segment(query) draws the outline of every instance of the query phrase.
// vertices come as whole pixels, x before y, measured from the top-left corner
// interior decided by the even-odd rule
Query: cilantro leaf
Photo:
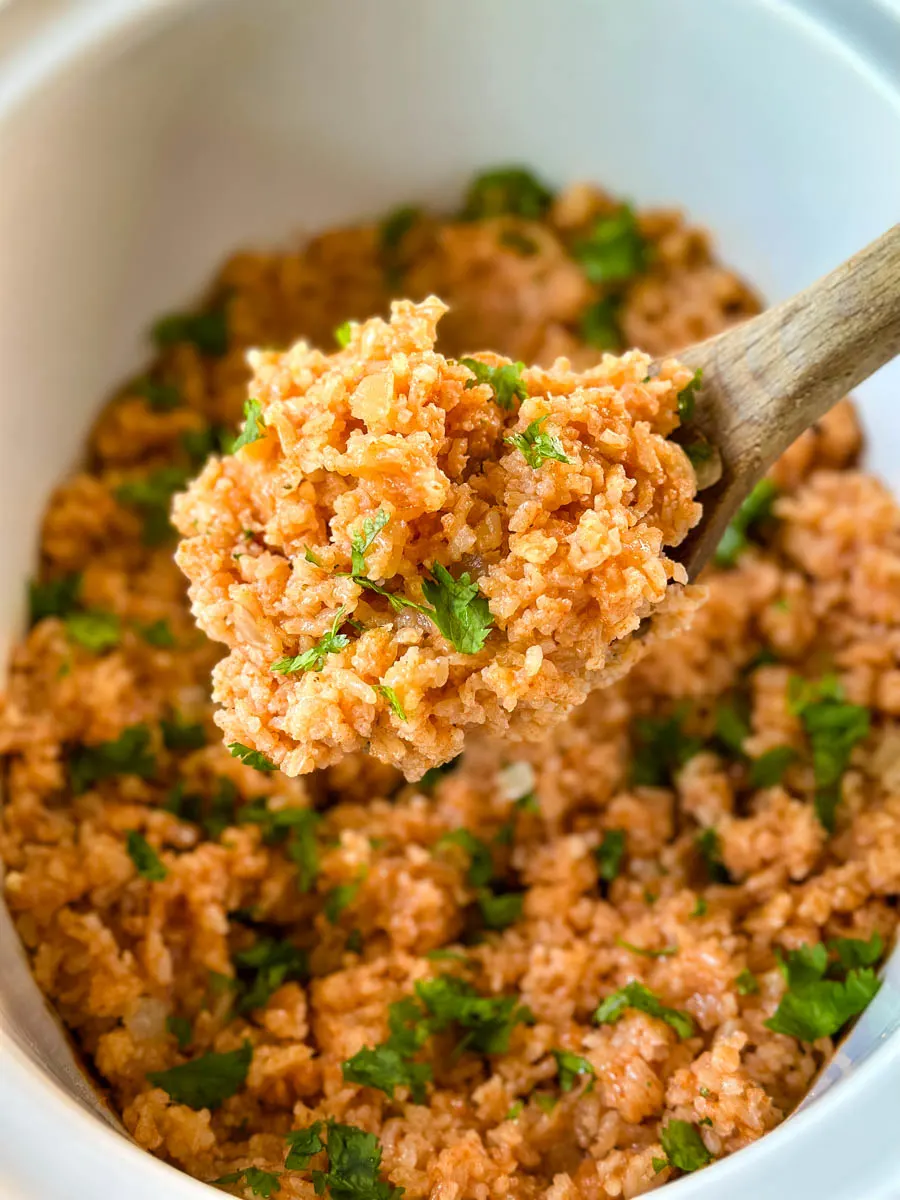
[[[126,843],[127,851],[139,875],[150,881],[163,881],[169,872],[154,849],[139,832],[132,830],[127,832]]]
[[[697,391],[702,385],[703,372],[702,368],[698,368],[690,380],[677,395],[677,410],[682,424],[691,420],[695,413]]]
[[[166,1018],[166,1031],[174,1037],[180,1050],[185,1050],[190,1044],[193,1036],[191,1022],[187,1017],[171,1015]]]
[[[327,655],[340,652],[350,644],[349,636],[338,632],[345,619],[346,606],[341,606],[335,615],[330,630],[325,633],[313,647],[294,657],[283,657],[272,664],[270,669],[274,672],[284,674],[300,672],[319,671],[323,669]]]
[[[29,610],[30,622],[32,626],[44,618],[51,616],[65,616],[75,610],[78,605],[82,581],[81,573],[74,573],[43,582],[31,581],[29,585]]]
[[[363,880],[360,878],[350,883],[338,885],[328,891],[325,895],[323,905],[323,910],[328,921],[332,924],[336,924],[341,914],[355,901]]]
[[[287,853],[298,868],[298,885],[303,892],[309,891],[318,873],[318,847],[316,837],[316,828],[320,820],[319,814],[309,808],[291,807],[271,811],[266,800],[258,800],[241,808],[236,815],[239,824],[255,823],[261,827],[263,841],[270,846],[287,842]]]
[[[733,882],[732,878],[722,859],[721,850],[721,840],[716,830],[712,826],[700,831],[695,840],[695,845],[703,861],[710,882],[727,885]]]
[[[66,633],[70,641],[93,653],[101,653],[118,645],[121,638],[121,623],[117,614],[95,609],[71,612],[63,618]]]
[[[726,751],[739,760],[744,756],[743,743],[751,734],[745,703],[741,697],[740,700],[724,701],[718,704],[715,711],[715,731],[716,739]]]
[[[178,714],[173,714],[172,719],[162,718],[160,724],[165,748],[172,752],[197,750],[202,748],[206,743],[205,729],[202,723],[183,722]]]
[[[286,1170],[303,1170],[307,1168],[312,1157],[325,1149],[325,1144],[320,1137],[323,1126],[323,1121],[317,1121],[305,1129],[291,1131],[285,1136],[289,1149],[284,1165]]]
[[[242,1182],[250,1191],[252,1195],[268,1200],[274,1195],[281,1190],[280,1179],[280,1173],[268,1171],[252,1166],[229,1173],[209,1182],[214,1186],[227,1186]]]
[[[468,1050],[484,1054],[503,1054],[508,1051],[511,1033],[516,1025],[533,1019],[528,1009],[520,1004],[517,996],[484,997],[480,995],[469,983],[454,976],[444,975],[433,979],[419,980],[415,985],[416,995],[432,1018],[431,1029],[439,1033],[454,1023],[466,1032],[457,1049],[457,1053]]]
[[[233,453],[263,438],[267,427],[262,414],[262,407],[259,400],[255,398],[248,398],[244,403],[243,407],[245,422],[242,430],[235,440],[232,449]]]
[[[621,297],[610,295],[599,300],[583,310],[580,320],[580,332],[582,340],[589,346],[602,351],[615,352],[622,348],[623,336],[619,321],[621,306]]]
[[[250,1042],[245,1040],[239,1049],[223,1053],[212,1052],[165,1071],[149,1073],[147,1077],[150,1083],[165,1090],[176,1103],[184,1104],[194,1109],[208,1108],[215,1109],[242,1087],[246,1079],[253,1056],[253,1049]]]
[[[151,409],[160,412],[168,412],[180,406],[184,402],[177,386],[145,377],[134,382],[129,390],[134,394],[142,397]]]
[[[773,505],[778,493],[776,485],[769,478],[765,478],[757,484],[741,505],[725,532],[715,552],[714,561],[717,566],[724,567],[734,566],[740,556],[747,548],[760,529],[772,516]]]
[[[666,1156],[662,1162],[662,1166],[670,1166],[686,1172],[691,1172],[707,1165],[713,1161],[713,1157],[704,1144],[697,1128],[689,1122],[677,1119],[670,1119],[660,1132],[660,1141]],[[663,1167],[655,1165],[661,1160],[654,1160],[654,1165],[657,1172]]]
[[[588,236],[575,242],[571,253],[592,284],[625,283],[646,269],[649,258],[649,246],[640,232],[636,215],[632,207],[626,204],[607,216],[599,218]]]
[[[361,530],[356,530],[351,536],[351,576],[366,575],[366,555],[380,532],[389,523],[390,514],[381,508],[373,515],[367,516],[363,521]]]
[[[286,981],[305,979],[308,975],[308,961],[306,953],[289,941],[261,936],[250,949],[234,953],[233,960],[238,972],[241,995],[236,1009],[240,1014],[264,1007],[273,993]]]
[[[137,724],[124,729],[116,739],[93,745],[84,745],[75,749],[69,760],[69,777],[72,788],[77,796],[99,781],[121,775],[133,775],[143,779],[153,776],[156,766],[156,760],[151,748],[151,736],[147,725]]]
[[[488,929],[500,931],[519,921],[523,910],[524,892],[506,892],[502,893],[483,888],[477,893],[477,901],[484,924]]]
[[[884,954],[884,941],[880,934],[876,931],[868,941],[849,938],[840,938],[832,940],[827,943],[828,949],[836,953],[840,967],[848,971],[857,968],[874,966]]]
[[[492,367],[472,357],[466,357],[459,360],[461,364],[474,373],[475,378],[466,381],[465,389],[469,390],[483,384],[491,387],[495,400],[501,409],[508,411],[513,409],[516,399],[521,401],[528,398],[527,386],[520,376],[526,365],[519,361],[496,367]]]
[[[520,1099],[515,1101],[505,1115],[504,1120],[517,1120],[524,1108],[524,1101]]]
[[[386,275],[386,282],[389,289],[393,290],[399,287],[402,281],[402,244],[409,231],[421,220],[422,214],[420,209],[410,206],[403,206],[388,214],[382,222],[378,231],[378,244],[381,263]]]
[[[215,424],[208,424],[198,429],[187,430],[182,434],[180,440],[181,447],[191,460],[195,468],[202,466],[213,453],[230,454],[234,447],[234,438],[230,430],[224,426]]]
[[[510,228],[502,231],[499,236],[498,242],[502,247],[512,250],[517,254],[523,257],[528,257],[536,254],[539,248],[537,243],[531,238],[514,228]]]
[[[600,843],[593,852],[598,865],[598,878],[607,883],[612,882],[619,875],[626,848],[626,835],[623,829],[607,829],[604,833]]]
[[[130,480],[117,487],[114,494],[119,503],[137,510],[143,521],[142,540],[147,547],[159,546],[175,534],[169,519],[171,501],[174,494],[184,489],[190,479],[186,468],[170,465],[156,470],[141,478]]]
[[[416,786],[425,793],[431,792],[444,776],[458,769],[462,759],[462,755],[458,755],[444,763],[426,770]]]
[[[592,1064],[585,1058],[565,1050],[555,1049],[551,1051],[557,1063],[558,1075],[561,1090],[565,1093],[572,1092],[580,1076],[586,1076],[593,1080],[596,1076],[596,1072]]]
[[[868,736],[870,729],[870,716],[868,708],[844,702],[842,690],[838,681],[826,678],[817,685],[792,680],[789,692],[789,701],[793,712],[800,717],[810,743],[816,787],[815,802],[816,813],[828,833],[834,832],[836,808],[840,800],[840,785],[854,746]]]
[[[485,887],[494,875],[494,864],[490,849],[486,843],[464,828],[459,828],[443,835],[435,845],[439,848],[450,845],[459,847],[469,856],[469,865],[467,873],[467,881],[474,888]]]
[[[759,993],[759,984],[754,974],[747,968],[743,968],[734,980],[734,986],[739,995],[744,996]]]
[[[693,442],[683,445],[683,449],[689,460],[695,468],[712,460],[713,456],[713,447],[709,442],[699,439]]]
[[[662,1020],[672,1027],[681,1039],[689,1038],[694,1032],[694,1021],[688,1013],[664,1005],[651,990],[636,980],[633,980],[603,1000],[595,1011],[593,1018],[596,1024],[614,1023],[619,1019],[627,1008],[634,1008],[651,1016]]]
[[[384,697],[393,713],[402,721],[407,721],[407,716],[393,688],[387,685],[377,682],[374,686],[376,691]]]
[[[750,785],[754,788],[765,788],[774,786],[780,783],[787,768],[793,763],[797,756],[793,748],[786,745],[774,747],[762,754],[750,764]]]
[[[380,1178],[382,1155],[381,1145],[375,1135],[351,1126],[329,1121],[327,1146],[328,1166],[327,1171],[313,1170],[312,1177],[316,1194],[322,1196],[327,1189],[331,1200],[399,1200],[404,1190],[393,1186]]]
[[[527,169],[519,166],[510,166],[492,169],[477,176],[469,186],[461,214],[461,220],[469,221],[509,215],[538,220],[548,211],[553,199],[553,193]]]
[[[181,343],[193,344],[202,354],[219,358],[227,352],[229,337],[227,312],[224,306],[199,313],[174,313],[159,319],[152,328],[152,336],[157,346],[161,349]]]
[[[698,896],[694,908],[689,915],[692,918],[699,918],[705,916],[708,911],[708,903],[704,896]]]
[[[797,951],[790,951],[778,963],[787,983],[787,988],[773,1016],[764,1022],[767,1028],[808,1043],[837,1033],[847,1021],[865,1009],[880,987],[880,982],[870,966],[847,969],[846,962],[871,956],[870,943],[859,942],[853,950],[841,947],[838,960],[833,966],[834,973],[845,978],[825,978],[828,967],[828,953],[825,945],[802,945]]]
[[[640,947],[618,936],[615,939],[618,945],[634,954],[652,959],[656,959],[670,957],[676,954],[678,950],[678,946],[668,946],[657,950]]]
[[[238,796],[237,788],[231,780],[221,776],[217,781],[216,789],[206,806],[206,810],[201,819],[203,829],[207,837],[214,840],[220,837],[224,830],[234,824],[236,819],[235,808]]]
[[[348,319],[334,329],[334,337],[339,348],[343,349],[348,346],[352,336],[352,325]]]
[[[432,579],[423,581],[422,587],[425,598],[433,607],[431,617],[441,633],[460,653],[475,654],[482,649],[493,624],[493,618],[486,598],[480,594],[477,582],[472,582],[468,572],[462,573],[456,581],[447,569],[436,561],[431,568]]]
[[[522,433],[514,433],[504,438],[505,442],[521,452],[531,469],[539,469],[547,459],[569,464],[573,461],[566,455],[561,441],[557,435],[541,431],[541,426],[549,417],[546,415],[531,421]]]
[[[136,630],[146,643],[157,648],[171,648],[175,646],[175,638],[168,620],[163,618],[147,624],[136,624]]]
[[[703,749],[702,738],[685,735],[682,728],[682,714],[677,711],[667,718],[649,717],[635,719],[633,729],[635,743],[632,767],[632,782],[638,786],[671,786],[674,774],[692,757]]]
[[[343,1077],[345,1081],[375,1088],[382,1091],[392,1099],[397,1086],[409,1087],[414,1104],[424,1104],[426,1098],[425,1085],[432,1077],[430,1064],[412,1062],[387,1042],[372,1048],[364,1048],[342,1064]]]
[[[278,770],[277,765],[267,758],[264,754],[238,742],[234,742],[227,745],[232,756],[241,760],[244,764],[264,773]]]

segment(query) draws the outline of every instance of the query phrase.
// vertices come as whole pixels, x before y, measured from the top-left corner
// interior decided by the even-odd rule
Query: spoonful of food
[[[721,334],[676,353],[679,361],[702,372],[702,386],[697,389],[692,424],[706,437],[721,459],[721,478],[702,493],[703,517],[679,548],[676,556],[693,579],[712,557],[736,511],[775,460],[842,397],[900,352],[900,223],[824,277],[787,301]]]

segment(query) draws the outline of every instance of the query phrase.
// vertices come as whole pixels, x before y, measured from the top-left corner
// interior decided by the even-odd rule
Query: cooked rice
[[[791,1113],[834,1048],[828,1036],[808,1044],[765,1027],[786,987],[775,955],[832,937],[893,936],[900,868],[900,512],[882,485],[854,469],[860,434],[846,403],[801,438],[778,465],[777,524],[730,569],[708,573],[709,598],[685,634],[656,648],[628,677],[593,695],[547,738],[511,747],[484,737],[470,739],[457,768],[425,786],[405,784],[395,770],[359,754],[300,780],[253,770],[228,755],[213,724],[207,679],[216,651],[194,628],[170,544],[146,546],[146,512],[117,498],[117,488],[173,461],[191,469],[180,438],[215,421],[235,425],[246,390],[245,349],[305,338],[324,346],[338,322],[385,311],[388,291],[376,226],[330,232],[297,252],[240,255],[224,267],[209,302],[228,296],[229,352],[210,358],[184,342],[163,352],[156,378],[178,385],[184,406],[157,412],[131,386],[104,412],[90,443],[90,468],[62,485],[51,500],[42,533],[42,577],[82,571],[81,605],[120,617],[120,641],[98,654],[74,642],[63,617],[40,619],[15,652],[0,732],[8,783],[0,842],[8,902],[40,984],[111,1094],[128,1130],[140,1144],[205,1181],[251,1166],[281,1171],[287,1132],[328,1116],[378,1135],[386,1177],[409,1196],[586,1200],[637,1195],[676,1173],[659,1165],[661,1131],[672,1118],[693,1122],[709,1154],[725,1156],[759,1137]],[[403,245],[403,292],[442,295],[450,305],[443,351],[457,356],[485,343],[515,358],[546,362],[561,353],[586,366],[598,355],[577,345],[577,314],[596,294],[564,251],[567,238],[612,203],[590,189],[572,189],[539,221],[421,222]],[[482,995],[514,994],[534,1012],[534,1024],[516,1024],[506,1054],[451,1053],[449,1034],[433,1038],[422,1054],[435,1068],[426,1106],[343,1080],[341,1061],[385,1037],[388,1005],[441,971],[465,976]],[[752,293],[712,259],[705,236],[669,213],[639,218],[657,253],[622,294],[621,328],[656,355],[753,311]],[[815,678],[835,671],[851,701],[870,706],[873,728],[843,774],[835,835],[828,836],[814,813],[816,783],[803,730],[787,699],[792,674]],[[264,932],[308,949],[311,982],[284,981],[260,1008],[234,1016],[231,993],[210,986]],[[246,1085],[213,1112],[176,1103],[146,1075],[247,1040],[254,1050]],[[633,785],[636,718],[681,711],[686,731],[704,744],[662,787]],[[156,756],[153,774],[105,777],[74,795],[68,781],[72,757],[144,721]],[[241,810],[266,795],[271,809],[318,808],[319,873],[305,892],[287,844],[269,844]],[[488,844],[501,885],[522,892],[522,916],[503,931],[483,933],[465,849],[439,839],[462,826]],[[682,1041],[670,1024],[631,1008],[614,1025],[591,1022],[597,1002],[633,978],[694,1019],[694,1033]],[[737,756],[712,737],[718,705],[735,693],[746,694],[750,734]],[[753,790],[747,762],[784,744],[798,752],[779,785]],[[607,831],[623,830],[627,847],[619,876],[601,886],[594,851]],[[598,1077],[561,1092],[552,1049],[567,1049],[588,1060]],[[128,831],[143,833],[168,872],[157,882],[138,875],[126,845]],[[161,741],[161,718],[202,722],[206,745],[171,751]],[[712,882],[696,847],[697,833],[714,827],[731,882]],[[282,1173],[280,1196],[311,1200],[314,1189],[307,1170]],[[527,257],[499,243],[499,226],[527,233],[539,249]],[[175,645],[152,645],[142,630],[167,620]],[[170,1016],[191,1020],[188,1049],[165,1029]],[[196,795],[205,825],[170,811]],[[466,957],[441,964],[425,955],[448,946]],[[749,968],[759,989],[745,992],[735,981]],[[622,944],[677,953],[647,959]]]

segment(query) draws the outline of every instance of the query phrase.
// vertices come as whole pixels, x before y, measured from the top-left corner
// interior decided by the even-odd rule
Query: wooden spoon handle
[[[723,461],[723,480],[709,493],[703,492],[706,514],[681,557],[692,576],[711,554],[736,507],[773,462],[790,444],[843,396],[900,352],[900,223],[830,273],[799,294],[750,321],[678,353],[679,360],[704,372],[696,413],[696,424],[719,450]]]

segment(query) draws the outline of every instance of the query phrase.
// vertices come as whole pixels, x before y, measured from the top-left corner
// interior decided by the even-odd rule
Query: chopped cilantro
[[[240,1014],[264,1007],[270,997],[282,984],[290,980],[299,980],[308,977],[308,962],[306,952],[296,947],[292,942],[268,937],[260,937],[251,948],[234,954],[233,959],[237,969],[241,995],[236,1009]]]
[[[155,850],[139,832],[132,830],[127,832],[126,845],[127,851],[139,875],[150,881],[161,881],[166,878],[168,871]]]
[[[469,186],[460,218],[467,221],[510,215],[535,220],[539,219],[548,211],[553,199],[553,193],[527,169],[519,166],[511,166],[492,169],[477,176]]]
[[[614,1023],[619,1019],[627,1008],[634,1008],[669,1024],[682,1039],[690,1037],[694,1030],[694,1022],[688,1013],[664,1005],[651,990],[635,979],[602,1000],[594,1014],[594,1020],[597,1024]]]
[[[611,882],[619,876],[626,848],[626,835],[623,829],[609,829],[604,832],[600,843],[593,852],[598,865],[598,878],[607,883]]]
[[[789,701],[792,711],[800,717],[811,746],[816,787],[815,808],[820,821],[829,833],[834,831],[836,810],[841,796],[841,780],[856,744],[866,738],[870,730],[870,716],[868,708],[844,702],[842,687],[837,680],[827,677],[817,684],[795,679],[789,684]]]
[[[468,956],[462,952],[446,948],[437,948],[426,952],[425,957],[431,961],[456,961],[464,964],[469,962]]]
[[[260,826],[264,843],[271,845],[287,843],[287,853],[298,868],[298,885],[303,892],[309,891],[318,873],[318,852],[316,829],[320,819],[319,814],[309,808],[291,807],[272,810],[265,799],[258,799],[238,810],[235,818],[239,824],[256,824]]]
[[[677,946],[669,946],[656,950],[640,947],[622,938],[617,936],[616,943],[623,948],[634,954],[652,959],[664,958],[674,956],[678,950]]]
[[[691,1172],[707,1165],[713,1160],[713,1156],[706,1147],[697,1128],[689,1122],[672,1118],[660,1131],[660,1141],[666,1156],[665,1159],[653,1158],[654,1169],[658,1172],[668,1166],[687,1172]]]
[[[703,370],[699,367],[690,380],[677,395],[677,408],[680,420],[684,423],[691,421],[695,413],[697,391],[702,385]]]
[[[597,301],[582,311],[580,322],[580,332],[583,342],[597,350],[613,352],[617,351],[622,347],[623,336],[619,321],[621,298],[616,296],[607,296]]]
[[[776,485],[769,479],[765,478],[756,484],[751,492],[741,505],[725,532],[714,555],[715,564],[721,567],[730,567],[734,565],[764,524],[771,518],[773,505],[777,495]]]
[[[691,463],[695,468],[712,460],[713,456],[713,448],[710,443],[702,440],[697,440],[683,446],[684,451]]]
[[[596,1072],[592,1064],[585,1058],[568,1051],[555,1049],[551,1051],[557,1063],[558,1075],[561,1090],[565,1093],[571,1092],[574,1088],[579,1077],[587,1077],[592,1080],[596,1078]]]
[[[387,254],[397,250],[406,235],[422,217],[421,210],[413,206],[402,206],[389,213],[382,222],[379,228],[379,243],[382,254]]]
[[[837,1033],[847,1021],[864,1010],[878,991],[880,983],[871,965],[855,966],[850,963],[874,963],[873,952],[884,948],[879,937],[876,943],[857,942],[851,950],[854,939],[842,939],[836,960],[829,971],[828,949],[822,944],[812,946],[804,945],[779,960],[779,967],[787,982],[787,988],[774,1015],[764,1022],[767,1028],[808,1043]]]
[[[703,896],[698,896],[694,908],[689,915],[692,918],[700,918],[706,915],[708,911],[708,904],[706,900]]]
[[[503,247],[511,250],[522,257],[528,257],[537,253],[539,246],[534,240],[516,229],[506,229],[501,232],[499,238],[499,244]]]
[[[198,429],[188,430],[181,435],[180,442],[182,448],[196,468],[200,466],[214,453],[230,454],[234,447],[234,438],[230,430],[221,425],[208,424]]]
[[[306,561],[319,568],[324,569],[320,558],[307,546],[304,551],[304,557]]]
[[[115,491],[115,498],[122,504],[136,509],[141,516],[143,523],[142,539],[145,545],[151,547],[160,545],[174,535],[169,516],[172,497],[186,486],[190,477],[185,468],[172,465],[155,470],[142,478],[134,479],[120,485]]]
[[[720,884],[731,884],[733,880],[722,859],[721,850],[721,841],[715,828],[709,827],[700,832],[695,839],[695,845],[703,861],[710,882]]]
[[[550,1093],[539,1092],[534,1094],[534,1100],[537,1106],[543,1113],[548,1114],[554,1110],[559,1101],[558,1097]]]
[[[636,719],[633,726],[635,745],[632,768],[632,782],[638,786],[671,786],[674,775],[688,760],[703,749],[702,738],[685,735],[682,728],[682,714],[677,711],[667,718],[648,717]]]
[[[234,742],[227,745],[232,756],[241,760],[244,764],[264,773],[278,770],[278,766],[260,752],[238,742]]]
[[[457,755],[456,757],[442,764],[428,769],[418,782],[417,787],[422,791],[427,793],[433,790],[443,777],[455,771],[460,766],[462,755]]]
[[[762,754],[750,764],[750,783],[752,788],[768,788],[780,783],[786,770],[797,757],[796,753],[792,747],[785,745],[774,747]]]
[[[597,284],[620,283],[626,282],[646,269],[649,257],[648,244],[640,232],[636,215],[631,206],[626,204],[618,208],[614,213],[598,219],[589,235],[573,244],[572,254],[590,281]]]
[[[363,522],[361,530],[355,531],[351,536],[351,575],[355,577],[366,575],[366,555],[378,535],[390,521],[390,514],[385,510],[379,508],[375,514],[366,517]]]
[[[334,329],[334,337],[338,346],[343,349],[348,346],[352,336],[352,325],[348,319]]]
[[[848,971],[857,968],[874,966],[884,954],[884,942],[880,934],[876,931],[868,941],[858,939],[842,938],[832,940],[827,943],[827,948],[836,954],[840,968]]]
[[[342,913],[355,901],[363,880],[358,879],[350,883],[338,885],[328,891],[325,895],[323,905],[323,910],[328,921],[332,924],[336,924]]]
[[[505,411],[513,410],[516,399],[521,401],[528,398],[527,386],[521,377],[521,373],[525,368],[525,364],[519,361],[496,367],[492,367],[474,358],[466,357],[458,361],[473,373],[474,378],[467,381],[465,385],[466,391],[483,384],[491,387],[496,403]]]
[[[306,1170],[313,1156],[325,1149],[325,1145],[320,1136],[323,1125],[322,1121],[318,1121],[305,1129],[292,1131],[285,1136],[289,1149],[284,1165],[287,1170]]]
[[[754,974],[747,968],[743,968],[734,980],[734,986],[739,995],[744,996],[759,993],[759,983]]]
[[[80,794],[99,781],[121,775],[132,775],[142,778],[150,778],[155,771],[156,761],[152,751],[150,731],[146,725],[137,724],[124,729],[116,739],[93,745],[84,745],[75,749],[69,761],[69,777],[74,794]]]
[[[231,452],[235,452],[261,439],[265,436],[266,423],[262,415],[262,407],[259,400],[255,398],[249,398],[244,403],[243,407],[245,422],[242,430],[235,440]]]
[[[407,721],[407,716],[393,688],[387,685],[380,683],[374,685],[376,691],[384,697],[393,713],[402,721]]]
[[[312,1176],[315,1192],[319,1197],[327,1191],[331,1200],[400,1200],[404,1190],[380,1179],[382,1152],[381,1146],[375,1135],[352,1126],[329,1121],[327,1125],[328,1134],[327,1143],[328,1167],[326,1171],[314,1170]]]
[[[231,780],[221,776],[217,781],[216,789],[209,801],[204,814],[201,818],[202,827],[207,837],[214,840],[219,838],[224,831],[236,822],[235,808],[238,796],[237,788]]]
[[[436,844],[437,849],[448,845],[460,847],[470,859],[467,874],[467,881],[474,888],[485,887],[492,879],[494,872],[494,863],[488,845],[465,828],[459,828],[442,836]]]
[[[504,438],[505,442],[521,452],[531,469],[539,469],[547,459],[571,465],[572,460],[566,455],[561,441],[557,435],[541,431],[541,426],[549,417],[546,415],[531,421],[522,433],[514,433]]]
[[[528,1009],[520,1004],[517,996],[484,997],[480,995],[469,983],[454,976],[444,975],[433,979],[421,980],[415,984],[416,995],[431,1016],[430,1029],[439,1033],[454,1023],[466,1032],[457,1048],[457,1053],[467,1050],[484,1054],[504,1054],[508,1051],[511,1033],[515,1026],[533,1019]]]
[[[165,618],[150,623],[136,625],[136,630],[145,642],[156,648],[171,648],[175,646],[175,638],[169,623]]]
[[[173,714],[171,719],[162,718],[160,722],[164,745],[168,750],[173,752],[198,750],[206,745],[206,736],[203,724],[184,721],[177,714]]]
[[[253,1056],[253,1049],[250,1041],[244,1041],[240,1049],[222,1053],[211,1052],[183,1064],[164,1071],[149,1073],[147,1077],[152,1086],[162,1088],[177,1103],[186,1105],[194,1109],[208,1108],[215,1109],[242,1087],[246,1079]]]
[[[187,1017],[171,1015],[166,1020],[166,1031],[174,1037],[180,1050],[185,1050],[191,1043],[193,1035],[191,1023]]]
[[[372,1048],[366,1047],[342,1064],[343,1077],[345,1081],[375,1088],[382,1091],[392,1099],[397,1086],[409,1087],[414,1104],[425,1104],[425,1083],[431,1080],[430,1064],[413,1062],[388,1042]]]
[[[209,1182],[214,1186],[228,1186],[234,1184],[241,1183],[248,1188],[253,1196],[260,1197],[264,1200],[268,1200],[281,1190],[280,1177],[279,1172],[270,1172],[254,1166],[250,1166],[224,1175]]]
[[[524,893],[518,892],[509,892],[501,893],[483,888],[477,893],[477,900],[483,922],[488,929],[500,931],[515,923],[522,916]]]
[[[716,739],[725,750],[737,759],[743,758],[743,742],[749,737],[751,732],[745,704],[742,697],[736,700],[724,701],[718,704],[715,711],[715,731]]]
[[[31,581],[29,585],[29,608],[30,622],[32,626],[44,618],[52,616],[62,617],[74,611],[78,606],[82,577],[80,573],[63,576],[43,582]]]
[[[477,582],[472,582],[468,572],[462,573],[456,581],[447,569],[436,561],[431,568],[432,579],[423,581],[422,587],[425,598],[433,607],[433,611],[429,614],[441,633],[460,653],[475,654],[482,649],[493,623],[493,618],[486,598],[480,594]]]
[[[513,1103],[505,1115],[504,1120],[517,1120],[524,1108],[524,1101],[520,1099]]]
[[[203,798],[199,795],[192,793],[186,793],[183,782],[178,782],[169,792],[163,805],[163,810],[169,813],[178,819],[197,823],[200,819]]]
[[[540,806],[537,797],[533,791],[529,791],[514,801],[513,807],[516,812],[523,812],[540,815]]]
[[[362,934],[359,928],[354,928],[348,935],[345,944],[345,950],[349,953],[361,954],[363,949],[363,939]]]
[[[226,353],[229,341],[227,311],[222,307],[199,313],[175,313],[162,318],[154,324],[152,334],[156,344],[160,349],[181,343],[190,343],[206,356],[219,357]]]
[[[67,636],[71,642],[93,653],[99,654],[118,645],[121,637],[121,622],[116,614],[91,608],[90,610],[70,612],[63,619]]]
[[[175,385],[154,380],[147,377],[133,382],[130,390],[136,395],[141,396],[154,411],[167,412],[182,405],[182,397],[180,391]]]
[[[294,657],[284,657],[271,664],[272,672],[285,674],[323,670],[327,655],[344,650],[350,643],[349,637],[338,632],[345,619],[346,606],[341,606],[336,613],[329,631],[324,634],[314,646]]]

